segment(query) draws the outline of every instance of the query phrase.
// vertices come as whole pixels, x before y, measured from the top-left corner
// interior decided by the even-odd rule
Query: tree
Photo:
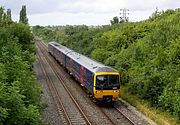
[[[8,21],[12,21],[11,14],[11,9],[7,9],[7,19]]]
[[[2,21],[3,16],[4,12],[4,8],[2,7],[0,7],[0,21]]]
[[[26,15],[26,7],[27,6],[23,5],[21,10],[20,13],[20,17],[19,22],[26,24],[28,24],[28,19]]]
[[[111,25],[118,24],[119,22],[119,20],[117,16],[113,17],[113,20],[109,21],[111,22]]]
[[[8,20],[7,19],[7,15],[8,14],[4,13],[2,19],[4,21]]]
[[[41,110],[40,100],[41,90],[36,81],[34,74],[32,70],[32,65],[34,61],[33,58],[35,59],[34,51],[30,48],[34,48],[34,44],[32,41],[33,37],[29,26],[22,23],[16,23],[11,20],[11,10],[4,11],[4,7],[0,7],[0,125],[41,125],[40,108]]]

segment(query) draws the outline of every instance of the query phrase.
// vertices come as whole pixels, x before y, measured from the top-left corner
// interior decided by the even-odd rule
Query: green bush
[[[32,65],[35,60],[34,49],[34,45],[32,41],[33,39],[29,26],[23,24],[19,24],[14,22],[8,22],[8,26],[6,20],[2,20],[4,21],[0,21],[0,125],[41,125],[42,123],[40,116],[40,100],[41,90],[37,83],[33,72],[32,71]]]

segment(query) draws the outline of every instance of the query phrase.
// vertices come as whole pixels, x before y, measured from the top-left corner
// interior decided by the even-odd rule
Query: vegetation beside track
[[[144,100],[128,92],[128,88],[125,86],[121,86],[121,97],[122,99],[127,101],[130,104],[135,107],[136,107],[137,110],[141,112],[146,116],[157,123],[159,125],[175,125],[179,124],[179,122],[177,118],[173,117],[172,116],[169,112],[166,112],[159,109],[155,107],[152,107],[148,101],[146,100]]]
[[[21,10],[21,16],[20,23],[13,22],[11,18],[11,11],[9,8],[6,13],[3,7],[0,7],[0,125],[42,125],[40,113],[39,111],[41,110],[40,101],[41,90],[36,81],[35,75],[32,68],[33,63],[35,60],[35,46],[33,40],[33,36],[30,30],[30,28],[27,24],[27,19],[25,14],[25,6],[23,6],[24,9]]]

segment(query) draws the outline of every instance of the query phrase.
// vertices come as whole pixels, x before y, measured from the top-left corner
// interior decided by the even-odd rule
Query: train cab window
[[[120,88],[119,80],[119,76],[117,75],[100,75],[96,77],[96,89],[99,90],[115,90]]]

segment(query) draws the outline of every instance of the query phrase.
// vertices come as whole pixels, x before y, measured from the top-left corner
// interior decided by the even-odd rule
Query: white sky
[[[49,25],[79,25],[83,24],[90,25],[101,25],[110,24],[110,20],[115,16],[121,17],[120,16],[120,9],[126,8],[130,10],[128,16],[130,21],[140,21],[149,18],[154,11],[155,11],[157,7],[159,11],[163,10],[180,8],[180,0],[0,0],[0,6],[2,6],[6,9],[11,9],[12,13],[13,20],[18,21],[19,17],[19,13],[22,6],[22,5],[26,5],[27,13],[27,15],[30,25],[44,25],[42,26]]]

